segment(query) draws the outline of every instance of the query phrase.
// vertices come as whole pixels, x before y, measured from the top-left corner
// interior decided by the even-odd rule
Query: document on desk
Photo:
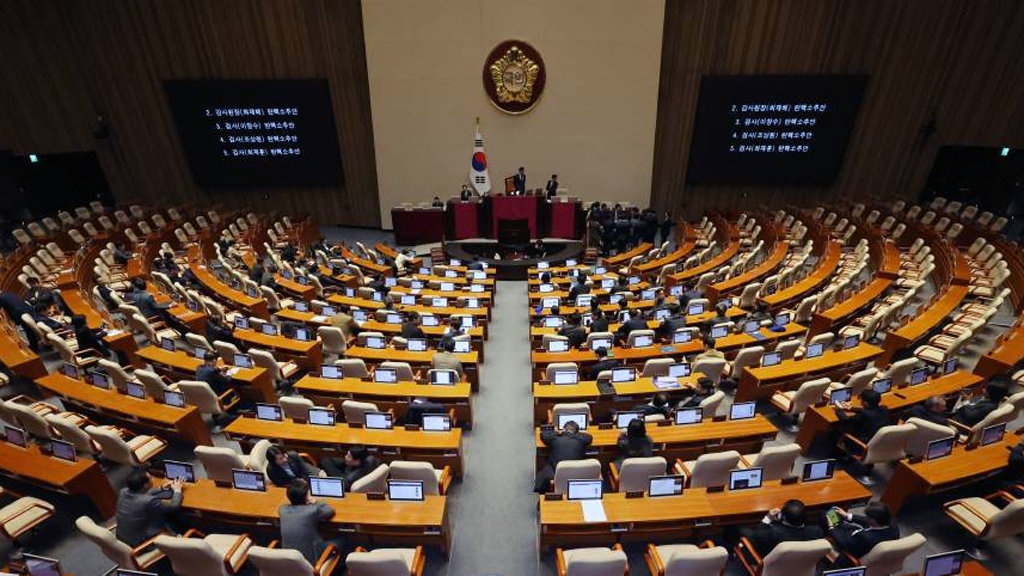
[[[316,315],[311,318],[311,322],[318,323],[324,323],[328,322],[328,318],[326,316],[320,315]]]
[[[607,518],[602,500],[582,500],[580,502],[584,517],[584,522],[587,523],[606,522]]]
[[[233,368],[229,368],[226,372],[227,375],[232,377],[239,373],[240,372],[242,368],[238,367],[231,367]]]

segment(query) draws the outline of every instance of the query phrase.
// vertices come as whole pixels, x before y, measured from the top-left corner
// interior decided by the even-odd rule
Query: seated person
[[[304,479],[310,476],[319,476],[323,475],[321,470],[305,461],[296,451],[285,451],[276,445],[268,448],[266,455],[267,461],[266,474],[273,484],[280,487],[287,487],[296,479]]]
[[[440,341],[440,348],[445,349],[446,343],[451,342],[454,350],[455,337],[463,335],[466,333],[466,329],[462,327],[461,318],[453,315],[449,317],[446,329]]]
[[[592,304],[591,323],[588,330],[592,333],[597,332],[609,332],[609,322],[608,318],[604,313],[595,299]]]
[[[219,341],[232,344],[238,346],[238,341],[233,335],[233,330],[225,325],[213,315],[208,315],[206,319],[206,337],[209,342]]]
[[[624,344],[627,340],[630,333],[636,330],[644,330],[648,329],[648,325],[643,313],[640,309],[631,310],[630,319],[619,326],[615,333],[615,341],[620,345]],[[619,304],[627,302],[623,300]]]
[[[693,365],[701,360],[708,359],[724,359],[725,357],[724,353],[715,348],[715,339],[710,336],[710,334],[706,334],[703,339],[705,350],[696,356],[693,361]]]
[[[587,331],[582,325],[582,317],[577,313],[572,313],[568,318],[567,325],[557,333],[561,336],[568,338],[570,348],[579,348],[585,343],[587,336]]]
[[[597,379],[601,372],[615,368],[620,366],[620,361],[608,357],[608,352],[607,348],[601,347],[592,351],[597,355],[598,361],[583,368],[582,373],[583,380],[592,381]]]
[[[170,482],[170,488],[165,487],[151,488],[151,478],[145,469],[135,468],[129,474],[126,487],[121,489],[117,497],[116,516],[117,522],[116,535],[118,539],[134,548],[151,538],[163,532],[176,532],[168,524],[173,522],[173,516],[179,511],[183,496],[182,492],[184,483],[180,478]]]
[[[887,408],[880,405],[881,396],[871,388],[860,393],[861,407],[851,407],[850,403],[845,403],[842,407],[836,406],[835,411],[840,423],[840,429],[844,432],[852,435],[865,444],[883,427],[893,424],[894,420]]]
[[[668,396],[663,392],[659,392],[654,396],[650,402],[634,406],[631,410],[643,413],[646,416],[658,415],[669,416],[670,408]]]
[[[955,421],[968,427],[972,427],[980,422],[991,412],[997,408],[1000,403],[1008,394],[1008,376],[993,376],[986,385],[984,395],[961,405],[955,410],[952,417]]]
[[[841,517],[840,523],[829,530],[829,537],[835,542],[835,548],[841,553],[836,562],[836,567],[844,567],[856,565],[846,555],[859,559],[869,553],[875,545],[881,542],[900,539],[900,532],[886,504],[879,501],[867,503],[862,515],[853,514],[838,507],[833,508]]]
[[[39,279],[33,276],[27,276],[26,281],[30,287],[26,292],[24,298],[31,306],[37,310],[44,310],[55,304],[56,300],[54,292],[50,289],[41,286]]]
[[[687,327],[686,319],[684,313],[677,312],[672,315],[663,319],[658,327],[655,331],[657,336],[664,340],[670,341],[675,331]]]
[[[406,320],[402,323],[400,336],[403,338],[410,339],[414,338],[425,339],[426,335],[419,325],[419,314],[414,311],[408,313]]]
[[[541,442],[548,447],[549,454],[545,466],[538,472],[535,485],[535,493],[545,493],[549,491],[555,475],[555,470],[559,462],[586,459],[586,452],[592,441],[592,435],[579,431],[579,426],[571,421],[566,424],[565,429],[560,431],[550,430],[544,430],[541,434]]]
[[[904,417],[904,421],[913,418],[918,418],[924,420],[943,426],[948,426],[948,419],[946,415],[946,400],[941,396],[936,395],[928,398],[922,403],[916,404],[907,411]]]
[[[807,525],[805,506],[801,500],[793,499],[786,502],[781,509],[777,508],[770,510],[756,527],[741,530],[741,535],[746,538],[759,556],[763,558],[773,551],[778,545],[784,542],[816,540],[825,537],[820,527]]]
[[[86,317],[83,315],[74,315],[71,319],[72,325],[79,350],[93,350],[105,358],[110,356],[111,350],[107,345],[103,339],[106,335],[105,331],[98,329],[93,329],[88,326]]]
[[[321,464],[328,476],[339,477],[343,479],[347,491],[353,484],[380,466],[380,460],[370,454],[368,448],[363,445],[351,445],[342,459],[331,457],[326,457],[321,460]]]
[[[645,421],[636,418],[630,421],[625,431],[621,432],[617,442],[617,446],[619,453],[618,457],[614,461],[617,467],[621,469],[622,463],[626,458],[632,458],[649,457],[653,455],[654,444],[651,438],[647,435]]]
[[[571,301],[575,301],[577,296],[582,295],[590,294],[591,290],[590,286],[586,285],[584,277],[580,276],[577,280],[571,287],[569,291],[568,298]]]
[[[319,503],[311,496],[308,480],[296,477],[288,486],[286,493],[289,502],[280,506],[279,511],[281,539],[280,548],[298,550],[311,565],[315,565],[326,546],[319,532],[319,524],[332,518],[335,514],[334,508],[325,503]]]
[[[700,377],[697,382],[698,386],[691,396],[682,400],[677,404],[677,408],[681,409],[688,408],[696,408],[700,406],[701,402],[713,395],[716,391],[714,381],[706,377]],[[714,416],[709,414],[708,416]]]
[[[218,367],[217,362],[220,356],[215,352],[209,350],[203,355],[204,362],[197,368],[196,375],[196,380],[207,383],[216,395],[220,396],[227,390],[232,389],[231,385],[233,381],[231,377],[227,375],[228,366],[222,366]]]
[[[426,398],[416,397],[410,402],[403,420],[403,424],[409,424],[418,426],[422,426],[423,414],[447,414],[448,411],[444,405],[430,400]]]
[[[454,355],[455,343],[454,339],[442,340],[441,345],[442,350],[434,353],[432,359],[432,368],[437,369],[450,369],[454,370],[458,373],[460,378],[463,376],[463,366],[461,361],[458,357]]]

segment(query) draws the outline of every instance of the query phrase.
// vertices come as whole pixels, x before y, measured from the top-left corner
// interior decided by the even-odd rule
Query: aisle
[[[534,463],[531,390],[526,283],[501,281],[489,329],[490,337],[486,344],[486,361],[482,366],[480,391],[473,398],[474,429],[464,439],[465,475],[455,497],[449,500],[450,520],[454,536],[452,555],[445,572],[450,576],[525,575],[538,574],[536,501],[532,492]]]

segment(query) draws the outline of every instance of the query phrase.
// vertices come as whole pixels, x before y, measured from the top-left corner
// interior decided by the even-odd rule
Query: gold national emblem
[[[510,40],[500,44],[492,50],[485,63],[484,72],[484,81],[485,89],[493,104],[503,111],[512,114],[520,114],[529,110],[537,103],[545,85],[545,72],[543,60],[535,49],[525,42]]]

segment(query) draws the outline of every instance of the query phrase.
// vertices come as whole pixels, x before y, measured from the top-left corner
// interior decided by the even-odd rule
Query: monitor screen
[[[365,427],[368,429],[391,429],[393,426],[392,414],[384,412],[366,412],[364,415]]]
[[[597,266],[599,267],[595,267],[594,272],[595,275],[602,275],[606,273],[608,271],[605,267]]]
[[[673,334],[673,343],[677,344],[690,342],[692,338],[692,331],[685,329],[675,331]]]
[[[835,465],[835,460],[830,459],[828,460],[821,460],[808,462],[804,465],[802,475],[802,481],[807,482],[828,479],[833,477]]]
[[[867,567],[863,566],[848,568],[826,571],[822,573],[822,576],[866,576]]]
[[[440,321],[438,317],[431,315],[422,315],[421,318],[421,324],[426,327],[431,327],[438,326]]]
[[[72,443],[60,440],[53,439],[51,442],[51,453],[55,458],[67,461],[74,462],[76,461],[76,451],[74,446]]]
[[[371,349],[385,349],[386,343],[384,338],[372,336],[365,339],[366,346]]]
[[[197,347],[192,350],[193,357],[201,360],[205,359],[205,356],[207,352],[207,349],[201,347]]]
[[[891,378],[886,377],[872,382],[871,386],[874,391],[880,394],[884,394],[888,392],[892,389],[892,382]]]
[[[422,481],[406,480],[388,480],[388,496],[389,500],[402,501],[423,501],[425,498]]]
[[[613,288],[615,284],[614,279],[607,278],[601,280],[601,285],[602,289],[609,290]]]
[[[578,383],[579,376],[578,371],[569,369],[561,370],[554,370],[554,375],[553,383],[556,385],[572,385]]]
[[[267,421],[281,421],[283,418],[283,414],[282,409],[278,405],[263,403],[256,403],[255,408],[256,419]]]
[[[953,358],[955,359],[950,359],[945,362],[943,366],[943,374],[949,374],[955,371],[957,367],[957,359]]]
[[[25,432],[23,429],[7,425],[4,426],[4,434],[6,442],[23,448],[27,447],[27,437]]]
[[[234,354],[233,361],[233,365],[242,368],[249,369],[253,367],[253,362],[251,357],[245,354]]]
[[[402,316],[398,314],[394,313],[390,313],[386,315],[386,323],[391,324],[402,324]]]
[[[698,407],[696,408],[688,408],[678,409],[675,414],[675,424],[682,425],[699,424],[702,420],[703,410]]]
[[[128,396],[139,399],[145,399],[146,395],[144,386],[141,383],[129,381],[126,383],[126,387],[125,391]]]
[[[723,338],[728,335],[729,330],[728,326],[720,325],[712,327],[711,334],[712,339],[719,339]]]
[[[652,289],[642,290],[640,298],[642,300],[654,300],[656,292]],[[663,310],[663,309],[658,312]],[[669,310],[664,310],[667,311]]]
[[[745,322],[743,326],[743,332],[748,333],[758,332],[761,326],[759,321],[753,320],[755,321],[749,321]]]
[[[401,304],[406,305],[416,305],[416,295],[403,294],[400,299]]]
[[[384,368],[379,367],[375,370],[374,377],[375,382],[382,383],[396,383],[398,380],[398,374],[396,369]]]
[[[414,338],[407,340],[407,349],[411,351],[425,351],[428,349],[428,345],[426,339]]]
[[[690,376],[691,372],[691,364],[684,362],[669,365],[667,376],[675,378],[681,378]]]
[[[608,349],[612,348],[612,343],[611,339],[605,338],[595,338],[590,341],[589,345],[592,350],[596,350],[601,348]]]
[[[472,277],[473,279],[482,280],[486,279],[487,276],[486,271],[482,270],[474,270],[476,271],[472,271]]]
[[[559,306],[560,302],[560,299],[556,297],[551,297],[547,298],[542,298],[542,309],[550,309]]]
[[[319,498],[344,498],[344,493],[343,479],[334,477],[324,477],[310,476],[308,479],[311,496]]]
[[[266,335],[277,335],[278,333],[277,327],[274,324],[266,323],[261,326],[261,332]]]
[[[79,379],[79,370],[77,366],[73,364],[69,363],[62,364],[62,372],[70,378],[75,379]]]
[[[343,375],[341,367],[333,365],[322,365],[321,370],[321,377],[328,379],[342,379]]]
[[[173,480],[180,478],[184,481],[190,483],[194,483],[195,479],[194,466],[189,463],[171,460],[164,460],[164,467],[166,479]]]
[[[448,299],[444,297],[436,297],[432,299],[432,306],[436,308],[444,308],[448,306]]]
[[[761,363],[761,367],[769,367],[774,366],[781,363],[782,357],[781,352],[770,352],[766,353],[762,356]]]
[[[336,415],[335,411],[327,408],[313,407],[309,407],[308,412],[307,419],[310,424],[322,426],[334,426],[336,423]]]
[[[62,576],[63,573],[59,562],[55,559],[38,556],[32,554],[24,553],[23,559],[28,576]]]
[[[480,303],[478,298],[466,298],[464,302],[466,308],[475,309],[480,308]]]
[[[729,76],[707,75],[702,78],[688,163],[687,183],[744,183],[762,185],[825,185],[834,180],[842,164],[848,140],[858,112],[867,77],[859,75],[743,75]]]
[[[321,308],[321,315],[329,317],[336,316],[337,312],[333,307],[329,306],[325,306]]]
[[[241,316],[236,316],[234,322],[235,327],[242,330],[246,330],[249,329],[249,323],[248,318]]]
[[[909,379],[911,385],[917,385],[923,383],[927,379],[928,373],[928,368],[917,368],[911,372]]]
[[[358,323],[366,322],[368,318],[367,312],[363,310],[353,308],[351,310],[351,314],[354,320]]]
[[[460,327],[467,329],[475,327],[475,319],[471,316],[460,316]]]
[[[550,267],[550,263],[545,261],[542,261],[537,263],[536,268],[542,270],[547,269]]]
[[[1000,424],[992,425],[984,428],[982,434],[981,445],[985,446],[1002,441],[1006,428],[1006,423],[1002,423]]]
[[[644,420],[644,415],[640,412],[626,411],[628,412],[616,412],[616,427],[622,429],[626,429],[631,421],[635,420]]]
[[[294,305],[294,309],[299,312],[309,312],[309,304],[304,301],[297,301]]]
[[[822,355],[824,351],[824,344],[820,343],[810,344],[806,349],[805,358],[810,359],[818,357]]]
[[[386,277],[385,280],[385,286],[388,287],[393,287],[397,286],[397,279],[393,277]]]
[[[856,347],[859,343],[859,336],[849,336],[844,339],[843,349],[848,349]]]
[[[567,484],[567,496],[568,500],[600,500],[603,495],[603,486],[601,480],[569,480]]]
[[[548,293],[553,292],[555,288],[553,285],[549,284],[542,284],[540,285],[539,286],[539,292],[542,293]]]
[[[621,367],[612,369],[611,380],[613,383],[630,382],[636,380],[636,370],[631,367]]]
[[[453,352],[460,354],[467,354],[471,352],[471,342],[468,340],[456,340],[454,343],[454,348]],[[566,341],[566,345],[568,344]]]
[[[443,385],[450,386],[455,384],[458,380],[458,374],[455,370],[435,369],[430,371],[431,383],[435,385]]]
[[[687,315],[693,316],[700,315],[704,313],[704,303],[699,303],[697,304],[690,304],[687,309]]]
[[[831,391],[829,395],[829,403],[834,405],[848,402],[852,399],[853,391],[851,387],[840,387],[842,388],[837,388]]]
[[[955,441],[955,437],[951,436],[950,437],[931,441],[928,445],[925,458],[928,460],[932,460],[948,456],[951,454]]]
[[[649,347],[653,345],[653,337],[650,335],[639,335],[634,338],[633,345],[634,348],[640,348]]]
[[[544,318],[543,326],[550,328],[558,328],[562,326],[564,322],[561,317],[553,316],[549,316]]]
[[[926,557],[922,576],[956,576],[961,574],[964,562],[965,550],[957,550],[939,554],[931,555]]]
[[[422,417],[422,429],[425,431],[432,431],[447,432],[451,430],[451,419],[449,415],[445,414],[424,414]]]
[[[730,407],[729,420],[742,420],[754,418],[756,411],[756,401],[750,401],[748,402],[736,402]]]
[[[569,342],[566,340],[550,340],[548,343],[547,351],[551,353],[558,353],[567,352],[569,349]]]
[[[232,484],[234,488],[242,490],[263,492],[266,491],[265,478],[262,472],[237,469],[232,469]]]
[[[166,405],[182,408],[185,406],[184,394],[177,391],[168,390],[164,392],[164,401]]]
[[[635,285],[639,284],[641,281],[640,277],[632,276],[628,278],[628,285],[632,286]]]
[[[294,339],[307,342],[312,340],[312,338],[309,330],[304,328],[296,328],[294,335]]]
[[[576,307],[590,307],[592,304],[593,296],[589,295],[580,295],[576,297]]]
[[[774,321],[775,325],[780,326],[784,326],[790,323],[790,314],[786,313],[780,313],[775,317]]]
[[[481,284],[471,284],[469,287],[471,293],[481,293],[485,291],[485,286]]]
[[[668,476],[651,476],[649,479],[648,496],[652,497],[671,496],[677,496],[682,494],[684,489],[685,479],[685,475],[670,475]]]
[[[110,385],[109,378],[105,373],[99,372],[92,372],[92,377],[91,379],[93,386],[106,390],[109,389]]]
[[[569,422],[575,422],[581,431],[587,429],[588,414],[581,412],[579,413],[558,413],[556,425],[558,429],[564,429]]]
[[[762,468],[748,468],[746,469],[738,469],[730,471],[729,478],[729,490],[738,490],[759,488],[762,484],[762,478],[763,472]]]
[[[176,349],[175,340],[168,338],[161,338],[161,348],[167,351],[175,351]]]

